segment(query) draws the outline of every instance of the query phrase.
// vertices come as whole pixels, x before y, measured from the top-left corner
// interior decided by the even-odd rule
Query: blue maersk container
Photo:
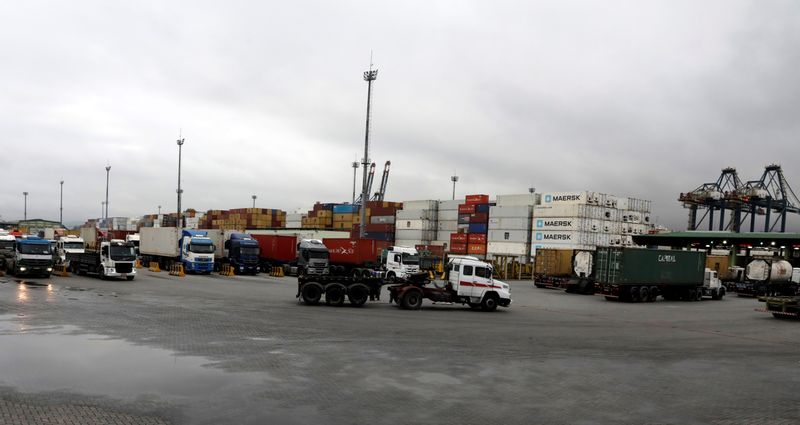
[[[337,205],[333,207],[333,213],[336,214],[342,214],[355,213],[359,211],[359,207],[354,205],[348,204],[343,204],[341,205]]]

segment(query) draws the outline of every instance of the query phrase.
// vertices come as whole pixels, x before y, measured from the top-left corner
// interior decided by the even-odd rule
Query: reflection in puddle
[[[11,315],[0,315],[0,345],[2,352],[0,359],[0,386],[10,386],[21,392],[64,391],[88,395],[97,395],[129,400],[144,395],[156,395],[168,401],[184,405],[193,405],[188,416],[213,417],[213,402],[232,401],[264,385],[269,378],[266,373],[232,373],[211,367],[207,358],[193,356],[180,356],[168,350],[135,345],[123,340],[109,338],[101,335],[81,334],[80,329],[72,326],[37,327],[26,324],[26,319]]]

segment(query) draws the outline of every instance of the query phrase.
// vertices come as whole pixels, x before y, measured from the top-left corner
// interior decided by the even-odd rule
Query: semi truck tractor
[[[63,264],[69,268],[68,254],[79,254],[85,252],[85,242],[81,237],[72,235],[67,235],[56,238],[56,246],[54,255],[55,263],[60,265]]]
[[[94,227],[82,227],[80,231],[80,237],[84,242],[85,250],[73,252],[66,252],[65,262],[69,263],[69,271],[79,275],[94,275],[102,279],[115,278],[124,278],[128,280],[134,280],[136,273],[135,264],[136,258],[133,246],[120,239],[109,239],[109,235]]]
[[[607,300],[616,300],[632,302],[653,302],[660,296],[667,300],[699,301],[707,294],[712,295],[711,287],[706,288],[705,252],[695,251],[642,249],[632,248],[597,248],[595,260],[595,276],[596,284]],[[721,283],[716,279],[716,289],[721,288]]]
[[[15,239],[13,256],[6,258],[6,272],[15,276],[38,276],[49,277],[53,269],[52,249],[49,241],[35,236],[30,236],[26,237],[19,237]]]
[[[463,257],[450,260],[445,269],[445,281],[432,281],[412,275],[401,283],[389,286],[390,302],[395,302],[405,309],[421,309],[424,298],[437,302],[466,304],[473,309],[480,309],[484,311],[495,311],[498,306],[509,307],[512,302],[509,285],[493,278],[493,269],[491,265],[472,257]]]
[[[214,260],[216,247],[206,231],[196,230],[180,229],[173,227],[161,227],[157,228],[140,228],[140,254],[142,262],[146,265],[152,262],[158,263],[161,268],[168,268],[175,263],[183,264],[185,272],[203,273],[210,274],[214,269]]]
[[[225,231],[213,229],[211,230],[206,230],[208,237],[211,238],[216,247],[215,254],[215,263],[218,269],[221,264],[230,264],[235,274],[250,274],[254,275],[258,273],[260,269],[259,264],[259,242],[248,234],[236,231],[226,230]]]
[[[564,289],[569,293],[594,294],[594,251],[574,249],[553,249],[545,248],[536,250],[536,254],[534,262],[534,285],[539,288]]]
[[[329,252],[330,274],[340,276],[349,276],[357,279],[361,277],[373,277],[377,276],[384,277],[388,280],[405,279],[409,276],[420,271],[420,264],[418,251],[412,247],[393,246],[390,242],[365,239],[323,239],[323,243]]]
[[[6,231],[0,231],[0,270],[5,270],[7,262],[15,255],[15,251],[14,246],[16,237],[10,234]]]

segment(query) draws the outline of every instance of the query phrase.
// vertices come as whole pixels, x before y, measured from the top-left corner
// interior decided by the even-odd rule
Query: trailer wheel
[[[720,289],[719,287],[718,298],[720,300],[722,300],[726,293],[726,291],[725,287],[721,287]]]
[[[697,301],[701,301],[703,296],[703,292],[702,289],[698,288],[695,288],[694,293],[696,302]]]
[[[368,269],[362,269],[362,279],[368,279],[372,277],[371,271]]]
[[[401,307],[405,309],[413,310],[417,310],[421,308],[423,301],[423,297],[421,291],[415,290],[408,290],[402,295],[401,302]]]
[[[346,292],[345,288],[340,285],[330,285],[325,292],[326,305],[338,307],[343,305],[345,300]]]
[[[496,310],[498,306],[498,303],[496,294],[486,294],[481,302],[481,309],[487,312],[491,312]]]
[[[304,303],[310,305],[314,305],[318,304],[322,296],[322,287],[315,283],[307,283],[302,287],[301,294]]]
[[[640,288],[639,293],[640,300],[643,302],[648,302],[649,300],[649,288],[644,286]]]
[[[632,302],[639,302],[640,300],[640,292],[639,287],[634,286],[630,288],[629,293],[629,300]]]
[[[352,285],[348,291],[348,298],[351,305],[356,306],[360,306],[364,305],[367,301],[369,296],[369,288],[363,285]]]
[[[360,281],[361,279],[362,274],[361,273],[361,269],[355,268],[357,269],[353,269],[351,273],[351,276],[354,281]]]
[[[659,293],[659,288],[655,286],[650,286],[649,291],[648,302],[654,302],[657,300]]]

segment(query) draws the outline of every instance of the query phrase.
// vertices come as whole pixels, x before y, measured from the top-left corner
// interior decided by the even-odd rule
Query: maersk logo
[[[570,227],[572,222],[569,220],[549,220],[544,222],[544,225],[550,227]]]
[[[535,238],[538,242],[540,240],[551,241],[571,241],[571,236],[573,235],[567,234],[549,234],[537,233]]]
[[[542,240],[543,238],[543,237],[542,233],[536,233],[536,240]]]
[[[558,195],[552,197],[552,201],[557,201],[555,202],[564,201],[580,201],[581,197],[580,195]]]
[[[537,220],[536,223],[536,227],[539,228],[543,227],[544,225],[544,220]]]
[[[545,199],[543,200],[547,203],[550,203],[552,200],[552,196],[550,195],[545,195]]]

